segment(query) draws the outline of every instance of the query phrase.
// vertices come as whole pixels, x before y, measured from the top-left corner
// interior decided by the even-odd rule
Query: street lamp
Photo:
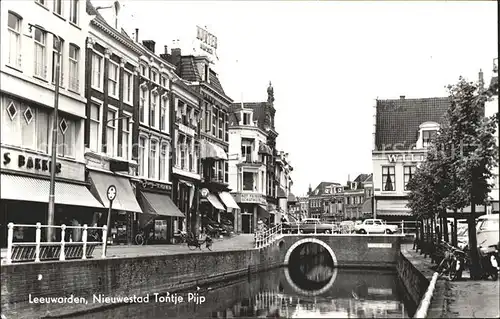
[[[58,123],[58,112],[60,77],[60,66],[61,44],[61,40],[59,36],[52,32],[47,30],[41,26],[36,24],[35,25],[28,23],[30,33],[33,27],[45,33],[48,33],[56,37],[58,42],[57,49],[55,84],[54,106],[52,132],[51,158],[50,173],[50,184],[48,208],[48,219],[47,223],[48,225],[46,234],[48,243],[49,242],[53,241],[53,230],[52,226],[54,225],[55,199],[55,180],[57,143]]]

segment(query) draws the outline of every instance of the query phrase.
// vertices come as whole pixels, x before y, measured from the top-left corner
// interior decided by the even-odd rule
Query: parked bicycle
[[[440,276],[447,275],[450,281],[461,279],[463,271],[467,264],[467,254],[463,251],[448,244],[449,243],[444,243],[445,250],[443,259],[436,269]]]
[[[192,250],[197,248],[201,250],[202,245],[205,244],[205,245],[208,250],[213,250],[211,249],[213,242],[213,241],[211,237],[207,234],[205,238],[206,239],[198,239],[191,231],[185,238],[188,248]]]
[[[144,229],[141,229],[137,235],[135,237],[135,243],[138,245],[142,245],[146,244],[147,245],[152,238],[153,240],[154,235],[152,231],[150,232],[148,236],[146,236]]]

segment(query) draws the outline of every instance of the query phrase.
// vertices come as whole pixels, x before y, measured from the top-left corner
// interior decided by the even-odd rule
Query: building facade
[[[55,224],[69,223],[70,219],[82,224],[92,222],[93,213],[104,210],[103,205],[93,197],[86,187],[84,148],[84,137],[86,112],[85,85],[85,50],[89,19],[85,9],[85,1],[56,1],[2,2],[0,35],[2,39],[0,74],[1,142],[1,189],[2,233],[6,234],[6,222],[29,224],[47,224],[49,191],[50,163],[54,117],[55,85],[59,78],[57,134],[57,154],[55,194]],[[34,241],[34,230],[18,230],[14,235],[17,240]],[[56,71],[57,60],[60,66],[59,77]]]
[[[267,133],[259,123],[262,119],[258,115],[253,108],[248,107],[248,104],[244,103],[239,104],[233,103],[230,110],[229,119],[229,154],[234,160],[229,160],[229,184],[232,194],[241,210],[236,218],[235,228],[238,232],[247,233],[253,233],[256,229],[258,219],[265,220],[269,218],[268,204],[266,195],[267,183],[267,163],[272,160],[272,154],[271,150],[267,144]]]
[[[287,216],[288,212],[288,198],[291,193],[291,188],[293,184],[293,181],[291,177],[291,173],[293,170],[288,158],[288,154],[283,151],[279,151],[275,156],[275,174],[277,182],[275,186],[276,190],[276,197],[278,204],[276,212],[271,220],[271,224],[280,220],[282,215]]]
[[[362,219],[363,215],[363,206],[366,200],[366,196],[369,191],[365,188],[366,182],[371,176],[371,174],[359,174],[354,181],[348,181],[346,187],[344,187],[344,212],[343,219],[345,220]]]
[[[488,89],[490,97],[489,101],[486,102],[485,107],[485,114],[488,118],[496,114],[498,117],[498,107],[499,103],[498,96],[498,59],[495,59],[493,65],[493,75],[490,81]],[[495,213],[499,213],[499,198],[500,188],[499,169],[498,164],[492,171],[493,175],[490,181],[493,186],[491,191],[489,195],[489,199],[490,203],[489,207],[487,208],[489,212]],[[498,122],[497,127],[496,133],[497,138],[496,142],[497,148],[499,147],[498,128]]]
[[[374,191],[373,204],[373,217],[391,220],[411,219],[412,215],[410,209],[406,207],[408,200],[407,184],[415,173],[417,165],[425,159],[427,148],[443,122],[445,114],[450,104],[449,98],[433,98],[407,99],[402,95],[400,99],[390,100],[377,100],[375,107],[372,160],[373,164],[373,187]]]

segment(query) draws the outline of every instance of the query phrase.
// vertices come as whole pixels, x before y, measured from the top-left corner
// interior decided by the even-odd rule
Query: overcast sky
[[[266,88],[271,80],[275,91],[276,125],[279,134],[277,148],[287,152],[294,169],[292,177],[294,181],[293,191],[297,196],[306,193],[309,183],[314,188],[321,180],[345,183],[349,173],[352,180],[360,173],[371,173],[373,107],[376,99],[399,98],[400,94],[410,98],[446,96],[445,85],[456,82],[460,75],[476,81],[479,68],[483,69],[487,84],[490,78],[493,60],[497,55],[497,1],[457,2],[356,2],[256,1],[252,2],[230,1],[153,1],[123,0],[122,15],[123,26],[131,35],[138,27],[140,40],[155,39],[157,51],[163,51],[164,44],[172,48],[172,40],[179,39],[184,52],[193,46],[197,25],[206,26],[218,39],[218,60],[215,67],[226,93],[235,101],[264,101],[267,97]],[[93,0],[93,4],[100,5],[107,1]]]

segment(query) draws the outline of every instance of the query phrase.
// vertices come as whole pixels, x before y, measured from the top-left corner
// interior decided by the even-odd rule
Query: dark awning
[[[49,180],[28,177],[8,174],[1,174],[0,185],[1,199],[15,200],[48,203],[50,184]],[[55,203],[58,204],[79,206],[90,207],[103,208],[103,206],[91,193],[84,185],[74,184],[56,181],[55,186]]]
[[[144,212],[146,213],[166,216],[173,217],[186,217],[176,206],[168,195],[148,192],[141,192],[142,206]]]
[[[205,140],[200,140],[200,159],[210,158],[218,160],[227,160],[228,158],[226,152],[219,146],[215,144]]]
[[[266,144],[264,143],[260,143],[258,152],[259,154],[263,154],[272,155],[272,151],[270,147]]]
[[[366,199],[362,206],[362,213],[372,213],[372,198]]]
[[[290,192],[288,196],[287,202],[290,203],[296,203],[297,201],[297,200],[296,196],[292,193]]]
[[[269,212],[267,211],[267,207],[266,207],[262,205],[257,205],[258,216],[262,218],[268,218],[269,216]]]
[[[113,202],[112,209],[125,211],[143,213],[135,197],[132,187],[128,178],[121,176],[113,175],[95,171],[90,171],[89,176],[92,183],[91,188],[91,192],[103,203],[105,207],[109,207],[109,202],[107,198],[107,190],[110,185],[116,185],[116,196]]]

